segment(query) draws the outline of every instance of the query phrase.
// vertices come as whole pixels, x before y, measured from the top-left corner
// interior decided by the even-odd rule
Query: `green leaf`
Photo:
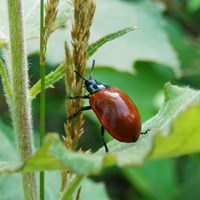
[[[115,69],[123,71],[133,72],[132,66],[131,64],[140,61],[152,61],[157,63],[162,64],[172,69],[176,76],[180,75],[180,62],[173,47],[170,42],[166,33],[165,28],[166,20],[162,15],[163,11],[162,7],[154,1],[141,0],[139,1],[132,1],[131,3],[124,1],[112,1],[102,0],[98,2],[96,14],[92,28],[93,31],[91,35],[92,39],[105,32],[105,30],[108,31],[112,30],[113,28],[117,29],[124,26],[138,26],[140,30],[121,39],[116,42],[112,42],[112,45],[104,47],[94,55],[99,65],[106,65],[113,66]],[[115,13],[117,9],[119,12]],[[113,20],[109,20],[107,19],[115,19]],[[118,23],[114,23],[115,20]]]
[[[7,42],[5,38],[2,38],[2,36],[0,36],[0,48],[6,48],[7,44]]]
[[[23,191],[21,185],[22,185],[21,180],[21,174],[11,174],[13,175],[5,174],[1,174],[0,179],[0,188],[1,198],[2,200],[9,199],[16,200],[23,199]]]
[[[173,199],[189,200],[190,199],[199,199],[200,197],[199,189],[199,185],[200,173],[199,164],[193,167],[186,165],[187,171],[187,172],[183,174],[187,177],[185,177],[179,181],[181,181],[179,188],[173,196]],[[192,172],[188,173],[188,169],[190,172],[192,169]],[[183,166],[185,163],[184,161]],[[199,156],[198,154],[197,156]],[[187,161],[186,162],[187,164]]]
[[[90,58],[100,47],[106,43],[122,36],[130,32],[135,30],[139,30],[139,27],[129,27],[125,28],[116,32],[106,35],[95,42],[91,43],[88,48],[88,58]]]
[[[158,134],[155,140],[154,147],[152,152],[149,157],[151,159],[159,158],[172,157],[188,154],[198,152],[200,149],[200,125],[199,121],[200,111],[200,105],[198,104],[199,105],[194,105],[191,107],[187,109],[179,116],[174,120],[171,126],[171,130],[169,135],[161,133],[162,134]]]
[[[81,199],[84,200],[94,199],[97,200],[110,200],[106,191],[106,188],[104,184],[100,182],[98,182],[98,183],[91,180],[87,178],[82,182],[81,191]]]
[[[11,139],[15,135],[11,133],[14,132],[8,127],[3,124],[1,120],[0,121],[0,139],[1,143],[0,148],[0,172],[3,172],[8,169],[12,170],[17,167],[17,163],[19,162],[18,157],[17,149]],[[1,199],[12,199],[14,200],[23,199],[22,185],[21,180],[21,175],[19,174],[11,174],[13,175],[7,174],[1,174],[0,177],[0,189]]]
[[[13,159],[16,163],[14,165],[9,163],[11,159],[8,160],[6,155],[4,152],[6,151],[1,151],[0,173],[7,172],[7,173],[18,172],[42,171],[43,170],[55,170],[60,169],[62,170],[67,169],[78,170],[80,174],[87,174],[87,170],[93,173],[100,170],[101,166],[101,158],[97,156],[87,154],[78,152],[74,152],[67,150],[60,140],[57,134],[49,134],[46,138],[43,147],[39,148],[33,156],[29,158],[22,164]],[[11,152],[11,147],[8,155],[13,157],[15,155]],[[6,141],[3,137],[2,142],[3,140],[6,146],[5,140]],[[3,149],[3,144],[2,147]]]
[[[106,189],[104,184],[100,182],[101,183],[97,182],[99,183],[93,181],[88,178],[84,178],[81,183],[81,189],[80,195],[82,200],[87,200],[91,199],[100,200],[108,200],[110,199],[107,194]],[[60,199],[66,200],[67,199],[76,199],[76,191],[74,192],[73,190],[73,198],[69,197],[70,196],[66,196],[62,195]],[[80,186],[79,183],[79,179],[81,179],[81,177],[77,177],[77,186]],[[74,181],[73,179],[72,182]],[[70,182],[69,185],[71,184]],[[78,189],[77,187],[76,189]]]
[[[200,92],[191,89],[187,87],[181,88],[174,86],[173,87],[168,83],[165,87],[164,91],[165,95],[165,102],[159,113],[148,122],[148,124],[154,124],[154,129],[161,133],[161,135],[157,134],[153,150],[149,156],[150,159],[157,158],[170,157],[182,155],[197,152],[200,150],[200,125],[199,121],[200,107],[199,105],[200,101]]]
[[[43,170],[64,170],[68,169],[81,175],[98,174],[105,168],[115,165],[121,167],[129,165],[130,166],[137,166],[142,164],[147,158],[150,159],[170,157],[193,153],[200,151],[200,144],[199,133],[200,125],[198,116],[200,111],[200,92],[186,87],[172,86],[170,83],[166,84],[164,89],[165,101],[159,112],[151,119],[146,122],[143,127],[143,131],[150,129],[149,134],[142,135],[136,143],[124,143],[114,140],[108,143],[108,145],[110,152],[106,154],[104,148],[102,148],[97,152],[93,154],[80,152],[73,152],[66,149],[56,134],[51,134],[47,136],[43,146],[37,150],[37,152],[31,157],[27,159],[23,165],[15,169],[13,172],[29,172]],[[162,132],[163,136],[157,134]],[[8,168],[5,170],[9,171],[12,170]]]
[[[15,145],[13,130],[9,127],[6,125],[0,120],[0,139],[1,143],[0,148],[0,170],[1,172],[8,169],[12,171],[18,167],[19,165],[18,153],[17,149]],[[21,175],[19,174],[1,174],[0,177],[0,192],[1,196],[0,199],[9,199],[16,200],[23,199],[22,190]],[[51,200],[59,199],[58,198],[60,191],[60,184],[61,180],[59,171],[48,171],[50,172],[45,172],[46,176],[45,178],[46,184],[46,189],[45,191],[46,199]]]
[[[197,75],[199,74],[200,56],[199,47],[200,49],[199,43],[196,42],[190,38],[188,36],[181,28],[179,24],[175,21],[168,19],[168,22],[166,26],[166,30],[168,34],[168,39],[169,37],[170,42],[173,46],[177,53],[178,58],[179,57],[182,69],[182,70],[187,69],[187,73],[185,75],[182,71],[183,76],[190,76],[195,74]]]
[[[38,17],[40,13],[40,1],[24,0],[23,0],[24,10],[24,17],[26,37],[27,40],[38,38],[39,38],[39,22],[40,24],[39,17]],[[69,1],[61,0],[59,1],[58,10],[58,14],[55,23],[56,23],[56,27],[54,28],[59,28],[64,26],[69,18],[73,8],[71,3]],[[7,8],[6,1],[2,0],[0,0],[0,11],[1,15],[0,22],[0,46],[4,47],[7,42],[8,31],[7,22],[7,11],[6,13]],[[34,41],[29,43],[28,44],[28,49],[29,53],[39,49],[39,41],[38,44]],[[37,47],[35,48],[36,43]]]
[[[180,76],[180,61],[174,48],[171,44],[168,38],[168,34],[165,29],[166,21],[162,15],[163,11],[162,7],[154,1],[141,0],[130,3],[125,1],[113,1],[102,0],[97,2],[96,10],[94,19],[90,33],[90,42],[95,41],[101,36],[110,33],[114,30],[119,30],[123,27],[138,26],[140,30],[128,35],[120,40],[114,41],[108,45],[104,45],[100,50],[95,53],[95,60],[98,65],[108,65],[120,71],[125,71],[133,73],[132,64],[138,61],[152,61],[163,65],[172,69],[176,76]],[[64,48],[63,44],[66,39],[66,30],[62,30],[53,35],[49,44],[49,52],[47,48],[47,62],[56,65],[62,62],[65,58]],[[70,34],[68,33],[67,37],[70,42]],[[56,54],[54,50],[54,49],[56,49]]]
[[[160,160],[155,160],[146,162],[144,165],[139,167],[133,168],[130,167],[121,169],[121,170],[123,174],[126,178],[132,185],[132,187],[137,189],[142,196],[143,198],[140,199],[153,199],[157,200],[162,199],[165,197],[165,199],[171,199],[172,194],[177,190],[176,179],[174,175],[175,163],[173,159],[162,159]],[[165,173],[162,172],[164,171]]]
[[[128,27],[126,28],[125,28],[116,32],[109,34],[101,38],[95,42],[90,45],[89,46],[87,51],[88,55],[88,58],[92,56],[98,49],[99,48],[104,44],[115,39],[124,35],[131,31],[135,30],[138,28]],[[52,87],[52,85],[63,77],[65,72],[64,65],[65,64],[60,64],[56,69],[56,70],[48,74],[45,79],[45,88]],[[41,82],[40,80],[31,88],[30,93],[31,98],[35,98],[38,93],[40,93],[41,87]]]
[[[191,0],[187,2],[187,6],[188,10],[192,13],[197,12],[200,8],[200,1],[198,0]]]

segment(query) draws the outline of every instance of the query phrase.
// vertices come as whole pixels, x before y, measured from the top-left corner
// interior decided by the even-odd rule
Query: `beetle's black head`
[[[89,78],[87,79],[82,76],[80,76],[82,75],[78,73],[80,72],[75,71],[81,78],[85,80],[84,85],[87,91],[91,94],[92,94],[100,90],[108,88],[109,86],[105,84],[99,82],[92,78],[92,72],[94,68],[95,64],[95,62],[93,59],[93,64],[91,69]]]
[[[90,79],[85,80],[85,86],[87,91],[91,94],[92,94],[100,90],[105,89],[110,86],[107,85],[102,83],[101,83],[95,80],[91,77],[88,78]]]

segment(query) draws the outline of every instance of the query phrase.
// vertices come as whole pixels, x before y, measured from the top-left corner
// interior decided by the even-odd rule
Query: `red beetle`
[[[141,131],[141,122],[140,115],[137,108],[131,99],[122,91],[116,88],[97,81],[92,78],[91,74],[94,67],[94,62],[88,79],[86,79],[80,75],[77,71],[75,71],[79,76],[85,80],[85,84],[86,90],[90,93],[87,95],[75,97],[68,97],[71,99],[82,98],[89,99],[90,106],[83,107],[76,113],[72,116],[67,119],[75,118],[79,112],[82,111],[91,109],[94,111],[102,126],[101,128],[101,132],[103,143],[105,147],[105,151],[107,152],[109,151],[104,139],[104,128],[111,136],[119,141],[129,143],[137,141],[140,135]]]

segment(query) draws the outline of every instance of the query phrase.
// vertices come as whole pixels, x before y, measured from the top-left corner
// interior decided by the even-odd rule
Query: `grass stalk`
[[[43,49],[43,44],[44,44],[43,40],[44,28],[44,0],[41,0],[40,3],[40,72],[41,84],[40,103],[40,145],[41,147],[42,143],[45,133],[45,53]],[[40,182],[39,180],[40,186],[40,200],[44,200],[45,198],[45,175],[44,171],[41,171],[39,175]]]
[[[40,72],[41,84],[40,105],[40,145],[42,145],[42,143],[45,133],[45,84],[46,86],[45,77],[45,73],[46,75],[45,68],[45,58],[47,43],[49,38],[51,34],[55,29],[54,30],[55,25],[55,21],[57,14],[57,12],[58,0],[48,0],[45,6],[45,12],[46,14],[44,19],[44,0],[41,0],[40,9]],[[45,174],[44,172],[40,172],[40,200],[44,200],[45,198]]]

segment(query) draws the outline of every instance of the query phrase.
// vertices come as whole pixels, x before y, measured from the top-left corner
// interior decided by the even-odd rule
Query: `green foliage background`
[[[32,171],[44,169],[51,170],[70,168],[82,175],[91,175],[90,178],[84,179],[82,190],[82,199],[125,199],[143,199],[147,200],[152,199],[199,199],[200,158],[199,154],[200,148],[200,123],[199,112],[200,95],[199,91],[200,85],[200,52],[199,37],[200,27],[198,23],[200,19],[200,4],[198,0],[184,1],[150,1],[144,0],[138,1],[134,0],[130,1],[97,0],[97,10],[91,32],[91,42],[92,42],[108,33],[130,26],[136,25],[140,27],[140,31],[132,32],[125,36],[107,44],[101,48],[93,55],[92,59],[96,59],[97,66],[93,74],[94,78],[123,90],[134,100],[141,114],[143,123],[148,120],[144,125],[144,129],[151,128],[149,135],[143,137],[135,144],[122,144],[117,141],[110,141],[109,146],[112,154],[102,156],[103,149],[99,152],[90,156],[65,151],[58,137],[52,135],[47,139],[43,148],[38,151],[34,157],[29,159],[23,166],[17,164],[17,152],[15,146],[15,138],[13,138],[10,118],[2,89],[0,99],[0,144],[0,172],[12,169],[22,171]],[[59,80],[53,88],[47,89],[47,116],[46,127],[48,132],[64,133],[63,125],[66,118],[64,80]],[[86,150],[91,148],[94,152],[101,147],[101,139],[99,133],[100,125],[93,113],[90,111],[85,114],[85,132],[78,146]],[[54,32],[49,45],[47,57],[48,63],[47,72],[51,72],[59,64],[63,61],[65,30]],[[0,177],[0,199],[21,199],[21,194],[19,186],[20,178],[19,174],[9,175],[3,173]],[[58,171],[48,171],[46,185],[46,199],[58,199],[60,186],[60,175]],[[31,80],[31,86],[39,80],[39,58],[37,53],[32,53],[29,58],[30,68],[29,72]],[[37,96],[32,103],[33,108],[35,139],[36,147],[38,142],[38,132],[39,100]],[[35,52],[34,42],[30,41],[29,52]],[[0,47],[4,47],[4,42],[0,39]],[[112,140],[107,133],[106,137],[107,141]],[[90,69],[91,63],[90,59],[88,63]]]

